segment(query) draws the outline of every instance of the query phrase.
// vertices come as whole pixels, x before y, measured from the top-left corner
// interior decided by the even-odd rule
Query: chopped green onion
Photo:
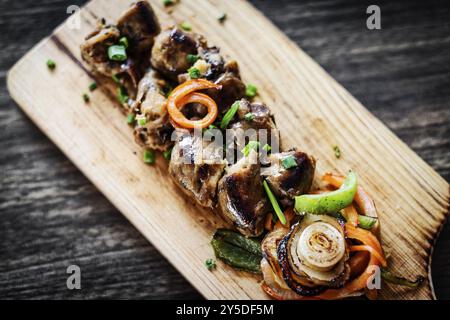
[[[246,96],[252,98],[256,96],[257,92],[257,88],[256,86],[252,84],[248,84],[246,87]]]
[[[297,166],[297,163],[295,159],[292,155],[290,155],[281,160],[282,164],[282,165],[285,169],[289,169]]]
[[[272,149],[270,145],[266,144],[263,146],[263,150],[267,151],[268,152],[272,150],[270,149]]]
[[[377,218],[373,217],[366,216],[362,215],[358,215],[358,226],[364,229],[369,229],[369,230],[374,226],[377,221]]]
[[[280,207],[277,201],[277,200],[270,189],[270,188],[265,179],[263,182],[263,184],[264,188],[269,199],[280,222],[284,225],[286,224],[286,220],[285,216]]]
[[[230,108],[226,113],[223,118],[220,125],[221,129],[225,129],[228,125],[231,120],[232,120],[240,106],[240,102],[238,101],[236,101]]]
[[[339,146],[335,145],[333,148],[334,152],[336,158],[339,159],[341,156],[341,152]]]
[[[254,120],[254,114],[250,112],[244,115],[245,120],[250,121]]]
[[[187,31],[191,31],[192,29],[192,28],[191,24],[186,21],[185,21],[181,23],[180,26],[183,30]]]
[[[127,115],[127,123],[130,125],[134,124],[135,120],[135,114],[131,113]]]
[[[118,90],[118,98],[121,104],[124,104],[128,102],[129,98],[126,91],[123,87],[119,87]]]
[[[124,61],[127,59],[126,48],[125,46],[121,45],[113,45],[108,48],[108,56],[110,60],[115,61]]]
[[[151,150],[148,150],[144,151],[143,159],[144,163],[151,164],[155,163],[155,152]]]
[[[118,75],[114,75],[113,74],[112,79],[116,84],[120,84],[120,80]]]
[[[97,84],[96,82],[92,82],[89,86],[89,90],[91,91],[95,91],[93,90],[97,89]]]
[[[164,7],[165,6],[169,6],[174,4],[174,1],[172,0],[163,0]]]
[[[85,103],[89,103],[90,102],[90,98],[88,94],[86,93],[85,92],[82,96]]]
[[[205,261],[205,265],[207,269],[211,271],[212,270],[216,268],[216,262],[212,259],[208,259]]]
[[[145,115],[140,115],[136,117],[136,120],[139,126],[145,126],[147,120],[146,119]]]
[[[171,159],[172,148],[168,148],[170,149],[164,151],[163,154],[164,159],[169,160]]]
[[[244,155],[246,158],[249,155],[251,150],[257,150],[260,144],[258,141],[249,141],[248,143],[241,151]]]
[[[197,79],[201,77],[201,73],[199,69],[192,67],[188,69],[188,73],[190,78],[193,79]]]
[[[197,55],[192,54],[188,54],[186,57],[187,62],[191,63],[189,64],[194,64],[199,58],[199,56]]]
[[[123,46],[124,48],[125,46],[125,49],[129,47],[129,42],[127,38],[128,37],[121,37],[119,40],[119,44]]]
[[[49,59],[46,63],[48,68],[53,71],[56,67],[56,63],[53,60]]]
[[[227,16],[227,14],[225,13],[223,13],[219,15],[217,19],[218,19],[218,21],[222,23],[226,20]]]

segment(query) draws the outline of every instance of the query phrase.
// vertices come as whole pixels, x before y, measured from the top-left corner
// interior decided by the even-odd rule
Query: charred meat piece
[[[221,113],[223,113],[236,101],[241,99],[245,96],[246,86],[242,81],[240,77],[239,68],[237,62],[233,60],[225,64],[224,68],[224,72],[220,74],[215,78],[214,82],[217,84],[222,85],[222,89],[219,91],[215,90],[207,93],[216,101],[218,106]]]
[[[139,1],[134,4],[122,15],[118,21],[117,26],[120,32],[121,36],[124,36],[128,39],[130,47],[130,51],[132,55],[136,55],[144,53],[149,54],[154,42],[154,38],[160,33],[161,29],[157,18],[153,10],[147,1]]]
[[[123,71],[121,65],[123,63],[109,60],[108,55],[108,48],[118,42],[120,38],[120,32],[115,26],[109,26],[96,31],[87,37],[85,42],[81,46],[81,53],[82,57],[94,70],[103,75],[111,77],[112,76]]]
[[[145,118],[145,124],[141,125],[137,122],[134,132],[136,142],[143,147],[164,151],[172,146],[171,136],[173,129],[169,121],[166,105],[166,99],[162,89],[165,85],[165,81],[158,78],[156,74],[153,70],[149,70],[139,83],[136,100],[132,106],[132,111],[136,114],[136,118]]]
[[[161,32],[156,38],[151,54],[151,63],[152,67],[160,72],[165,76],[173,80],[177,80],[178,75],[186,72],[191,65],[187,57],[190,54],[197,54],[197,46],[198,42],[196,34],[186,32],[177,27],[172,27]]]
[[[218,183],[223,174],[226,165],[222,159],[222,146],[216,146],[209,144],[193,134],[188,132],[183,134],[179,137],[172,151],[171,159],[169,167],[169,172],[176,184],[189,196],[195,199],[198,204],[204,207],[212,208],[217,201],[216,196]]]
[[[237,120],[231,124],[229,134],[233,135],[232,136],[228,145],[227,146],[227,152],[235,148],[239,153],[250,140],[259,141],[262,148],[266,143],[271,146],[273,151],[279,150],[279,133],[270,110],[265,104],[257,102],[251,103],[245,99],[241,99],[239,102],[239,107],[235,117]],[[251,114],[251,118],[247,116]]]
[[[260,166],[257,153],[253,151],[247,157],[243,158],[233,165],[227,168],[226,175],[219,181],[218,194],[219,206],[224,217],[235,225],[240,232],[246,236],[251,237],[259,236],[263,230],[264,219],[269,209],[268,203],[263,190],[262,178],[260,174]]]
[[[266,179],[269,184],[271,189],[281,202],[285,205],[291,205],[294,197],[308,192],[312,184],[315,170],[315,159],[305,153],[295,149],[291,149],[290,151],[271,154],[269,158],[271,165],[261,171],[262,175],[267,177]]]
[[[106,84],[106,89],[112,92],[116,95],[117,87],[110,78],[114,77],[120,80],[120,86],[125,89],[128,97],[134,99],[136,95],[136,89],[139,81],[144,74],[149,64],[148,57],[156,35],[160,30],[158,21],[149,4],[145,1],[139,1],[123,14],[119,20],[117,26],[100,24],[98,29],[89,35],[81,46],[81,54],[83,59],[87,62],[101,82]],[[114,61],[109,59],[108,50],[112,45],[117,45],[122,37],[126,37],[130,46],[126,49],[128,58],[124,61]]]

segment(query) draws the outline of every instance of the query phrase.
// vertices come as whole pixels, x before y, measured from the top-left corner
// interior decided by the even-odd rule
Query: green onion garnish
[[[144,151],[143,159],[144,163],[151,164],[155,163],[155,152],[152,150],[148,150]]]
[[[216,262],[212,259],[208,259],[205,261],[205,265],[207,269],[211,271],[212,270],[216,268]]]
[[[223,118],[220,125],[221,129],[225,129],[228,125],[231,120],[232,120],[240,106],[240,103],[241,102],[237,101],[233,103],[233,104],[230,108],[226,113]]]
[[[190,78],[193,79],[197,79],[201,77],[201,73],[199,69],[192,67],[188,69],[188,73]]]
[[[199,58],[199,56],[197,55],[192,54],[188,54],[186,57],[187,62],[191,63],[189,64],[194,64]]]
[[[125,49],[129,47],[129,42],[127,38],[128,37],[121,37],[119,40],[119,44],[125,47]]]
[[[270,149],[272,149],[270,145],[266,144],[263,146],[263,150],[267,151],[268,152],[272,150]]]
[[[135,114],[131,113],[127,115],[127,124],[131,125],[134,124],[135,120]]]
[[[225,13],[223,13],[219,15],[217,19],[218,19],[218,21],[222,23],[226,20],[227,16],[227,14]]]
[[[417,276],[415,280],[413,281],[410,280],[403,277],[398,276],[383,268],[381,268],[381,277],[387,282],[399,285],[406,286],[411,288],[415,288],[418,287],[424,282],[425,278],[421,276]]]
[[[164,159],[169,160],[171,159],[172,148],[169,149],[164,151],[163,154]]]
[[[89,95],[86,93],[85,92],[82,96],[83,99],[85,103],[89,103],[90,99]]]
[[[56,63],[53,60],[49,59],[46,63],[48,68],[53,71],[56,67]]]
[[[140,115],[136,117],[136,120],[139,126],[145,126],[147,120],[146,119],[145,115]]]
[[[245,115],[244,117],[246,119],[244,120],[251,121],[254,119],[254,114],[250,112],[246,114]]]
[[[341,156],[341,152],[339,146],[335,145],[333,148],[334,152],[336,158],[339,159]]]
[[[118,90],[118,98],[121,104],[124,104],[128,102],[129,98],[126,91],[123,87],[119,87]]]
[[[281,160],[282,164],[282,165],[285,169],[289,169],[297,166],[297,163],[295,159],[292,155],[290,155]]]
[[[248,143],[241,151],[244,155],[246,157],[248,156],[251,150],[257,150],[260,144],[258,141],[249,141]]]
[[[181,23],[180,26],[183,30],[187,31],[191,31],[192,29],[192,28],[191,24],[186,21],[185,21]]]
[[[263,182],[263,184],[264,188],[269,199],[280,222],[284,225],[286,224],[286,220],[285,216],[280,207],[277,201],[277,200],[270,189],[268,184],[267,183],[265,179]]]
[[[94,91],[97,87],[97,83],[96,82],[92,82],[89,86],[89,90],[92,91]]]
[[[172,0],[163,0],[164,7],[165,6],[169,6],[174,4],[174,1]]]
[[[125,46],[121,45],[113,45],[108,48],[108,56],[110,60],[115,61],[124,61],[127,59],[126,48]]]
[[[114,75],[113,74],[112,79],[116,84],[120,84],[120,80],[118,75]]]
[[[248,84],[246,87],[246,96],[252,98],[256,96],[257,92],[257,88],[256,86],[252,84]]]

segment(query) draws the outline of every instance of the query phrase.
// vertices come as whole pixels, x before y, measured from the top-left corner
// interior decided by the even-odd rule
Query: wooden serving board
[[[260,93],[258,98],[268,104],[274,112],[285,146],[298,146],[318,159],[318,176],[327,171],[344,173],[351,168],[358,173],[362,185],[375,199],[381,222],[383,244],[390,254],[389,263],[393,270],[412,279],[417,275],[429,275],[425,284],[419,290],[415,290],[384,284],[381,291],[381,299],[432,299],[434,295],[429,272],[434,242],[444,222],[449,209],[449,184],[434,171],[319,66],[247,2],[238,0],[207,0],[181,1],[169,16],[160,0],[150,1],[163,24],[186,21],[191,23],[194,31],[204,34],[211,43],[220,46],[223,52],[238,60],[244,80],[257,84]],[[217,214],[197,207],[178,190],[168,177],[166,162],[160,157],[156,166],[149,167],[142,162],[142,151],[134,142],[131,128],[127,125],[123,115],[108,96],[97,90],[91,96],[91,103],[87,106],[81,97],[92,80],[80,58],[79,46],[87,34],[94,28],[97,18],[103,17],[113,22],[132,1],[93,0],[80,11],[81,29],[71,30],[66,22],[49,37],[43,40],[13,67],[8,76],[8,85],[11,95],[25,112],[130,221],[135,225],[206,298],[229,299],[267,299],[260,287],[258,277],[235,271],[221,262],[213,273],[204,268],[204,260],[214,256],[209,244],[213,231],[224,223]],[[50,58],[56,61],[57,69],[50,73],[45,63]],[[332,145],[339,145],[342,151],[342,159],[335,159]],[[228,13],[228,19],[222,26],[215,18],[222,12]]]

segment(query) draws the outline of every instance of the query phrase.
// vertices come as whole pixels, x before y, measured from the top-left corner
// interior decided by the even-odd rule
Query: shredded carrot
[[[370,254],[374,255],[384,268],[385,267],[387,266],[387,263],[384,257],[376,250],[372,247],[367,245],[355,245],[349,247],[350,252],[362,251],[366,251],[370,252]]]
[[[343,209],[343,214],[345,218],[347,221],[348,222],[352,224],[356,227],[358,226],[358,214],[354,206],[352,205],[349,206]]]
[[[168,98],[167,105],[168,112],[172,122],[181,127],[190,129],[195,128],[205,128],[212,124],[217,117],[218,113],[217,105],[213,99],[205,94],[196,92],[196,91],[213,88],[219,90],[223,87],[204,79],[193,79],[185,82],[174,89]],[[207,115],[203,118],[199,120],[188,120],[180,110],[189,103],[199,103],[207,107],[208,111]]]

